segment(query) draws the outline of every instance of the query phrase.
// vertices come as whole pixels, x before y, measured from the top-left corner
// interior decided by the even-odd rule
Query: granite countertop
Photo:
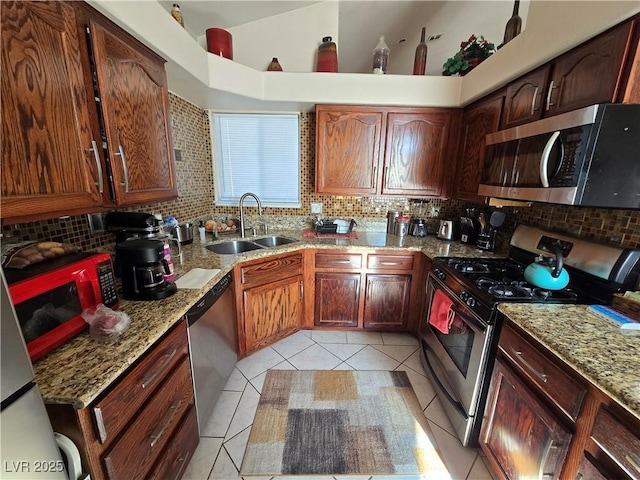
[[[586,305],[552,305],[504,303],[499,305],[499,310],[506,315],[509,319],[522,328],[590,382],[614,399],[624,408],[640,419],[640,336],[622,335],[616,323],[591,312]]]
[[[119,309],[131,317],[130,327],[115,341],[110,343],[100,343],[92,339],[86,330],[35,363],[34,372],[45,403],[69,404],[78,409],[86,407],[114,382],[117,378],[158,340],[221,278],[240,262],[308,248],[329,249],[348,249],[354,251],[384,250],[403,251],[420,251],[431,258],[436,256],[503,257],[504,254],[481,251],[472,246],[455,241],[444,241],[431,236],[425,238],[409,237],[402,238],[384,233],[357,232],[358,239],[305,238],[300,231],[280,230],[270,234],[294,238],[299,242],[233,255],[217,255],[206,249],[205,244],[214,243],[209,233],[204,244],[196,237],[192,244],[183,246],[180,256],[172,246],[174,268],[177,278],[194,268],[220,269],[219,273],[201,289],[179,289],[177,293],[165,299],[154,301],[130,301],[121,299]],[[224,236],[218,242],[234,239]],[[246,239],[259,238],[266,235],[258,235]]]

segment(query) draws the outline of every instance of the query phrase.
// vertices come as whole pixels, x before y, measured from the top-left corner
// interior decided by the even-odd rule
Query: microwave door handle
[[[543,150],[542,156],[540,164],[540,179],[543,187],[548,189],[549,185],[549,181],[547,173],[549,158],[554,145],[560,134],[560,131],[555,131],[551,136],[545,146]]]

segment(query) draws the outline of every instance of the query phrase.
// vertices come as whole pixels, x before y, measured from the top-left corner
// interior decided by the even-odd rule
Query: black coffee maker
[[[158,300],[174,294],[177,290],[175,283],[166,281],[163,276],[170,273],[169,266],[164,257],[163,249],[164,245],[162,241],[149,239],[135,239],[115,244],[116,258],[121,267],[122,279],[122,290],[123,298],[130,300]]]

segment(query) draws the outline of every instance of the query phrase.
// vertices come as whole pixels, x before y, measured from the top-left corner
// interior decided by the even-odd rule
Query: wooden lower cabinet
[[[337,327],[403,331],[413,330],[421,311],[420,280],[424,267],[423,255],[409,252],[395,253],[390,252],[356,253],[336,251],[327,252],[317,251],[314,258],[315,267],[314,310],[313,327]]]
[[[506,479],[542,478],[554,479],[559,478],[572,434],[564,428],[547,408],[504,362],[499,359],[496,363],[493,375],[492,388],[487,405],[481,433],[480,442],[489,460]]]
[[[47,405],[47,410],[54,430],[68,436],[78,447],[81,453],[83,471],[90,473],[92,479],[173,478],[181,477],[199,442],[199,435],[195,412],[194,393],[188,349],[186,322],[180,322],[147,353],[128,370],[92,404],[82,409],[75,409],[70,405]]]
[[[412,275],[404,275],[366,274],[366,293],[363,325],[364,329],[405,329],[407,325]]]
[[[494,470],[494,478],[514,480],[533,478],[572,480],[640,479],[640,420],[583,377],[518,326],[507,320],[500,334],[497,356],[480,434],[480,445]]]
[[[360,296],[361,275],[356,273],[322,272],[315,275],[315,325],[326,327],[357,327]]]
[[[234,280],[237,294],[236,302],[238,321],[239,356],[243,357],[295,332],[301,328],[304,316],[304,282],[303,253],[277,255],[272,257],[246,262],[235,267]]]

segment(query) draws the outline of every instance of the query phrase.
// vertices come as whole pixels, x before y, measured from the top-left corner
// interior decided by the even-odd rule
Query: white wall
[[[314,72],[316,65],[316,54],[323,37],[331,36],[334,42],[338,43],[339,34],[338,23],[338,12],[339,2],[333,1],[328,1],[227,29],[233,36],[234,61],[250,67],[259,71],[265,71],[273,57],[277,57],[284,71],[291,72]]]
[[[420,41],[421,26],[426,26],[427,36],[442,33],[442,38],[428,43],[426,75],[441,75],[443,63],[458,51],[461,42],[467,40],[472,33],[478,36],[482,35],[490,42],[494,43],[496,47],[501,44],[504,36],[504,29],[508,20],[512,16],[513,1],[494,0],[492,1],[458,1],[445,3],[426,20],[418,18],[408,31],[415,32],[407,39],[402,48],[398,48],[390,58],[391,72],[408,75],[412,74],[416,46]],[[524,0],[520,3],[519,14],[523,21],[523,32],[526,28],[529,0]],[[468,25],[474,25],[471,29]]]

